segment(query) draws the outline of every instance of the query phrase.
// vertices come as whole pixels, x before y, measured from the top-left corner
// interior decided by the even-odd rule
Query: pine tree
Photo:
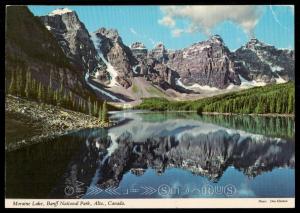
[[[42,87],[41,82],[39,82],[38,87],[38,101],[41,102],[42,100]]]
[[[65,107],[69,107],[68,102],[68,96],[66,92],[63,93],[63,98],[62,105]]]
[[[102,121],[106,123],[109,121],[108,118],[108,112],[106,99],[103,103],[102,112]]]
[[[51,90],[52,88],[52,70],[50,70],[49,79],[49,86]]]
[[[20,79],[19,72],[20,74],[19,69],[18,67],[16,70],[16,74],[15,72],[16,76],[15,74],[16,86],[15,85],[16,89],[16,95],[19,96],[20,94],[20,89],[21,91],[20,86],[20,82],[21,84]]]
[[[69,89],[68,101],[72,109],[75,109],[75,103],[73,95],[73,94]]]
[[[13,94],[14,96],[16,93],[16,84],[15,80],[16,82],[15,77],[15,71],[12,71],[10,83],[9,89],[9,93]]]
[[[98,113],[98,118],[101,123],[102,121],[102,110],[100,105]]]
[[[98,104],[98,102],[96,100],[94,103],[94,115],[97,116]]]
[[[281,113],[281,109],[282,111],[281,106],[281,100],[282,99],[278,98],[276,104],[276,113]]]
[[[255,113],[259,114],[263,113],[263,106],[261,101],[259,101],[257,106],[255,110]]]
[[[271,113],[275,113],[276,111],[276,101],[275,97],[272,96],[269,104],[269,109],[270,107],[269,112]]]
[[[53,98],[55,106],[56,105],[58,105],[58,90],[56,89],[53,94]]]
[[[294,93],[291,89],[291,91],[289,91],[288,102],[288,113],[293,113],[294,109]]]
[[[88,112],[91,117],[92,114],[92,108],[91,103],[91,99],[89,96],[88,101]]]

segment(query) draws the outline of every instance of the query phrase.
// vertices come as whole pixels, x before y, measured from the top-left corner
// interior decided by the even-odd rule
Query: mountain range
[[[255,86],[261,86],[272,83],[282,83],[294,80],[294,50],[280,49],[262,42],[256,38],[252,38],[243,46],[231,52],[219,35],[214,35],[205,41],[201,41],[183,49],[175,50],[168,50],[163,43],[159,43],[152,49],[147,49],[144,44],[138,41],[128,46],[124,42],[116,29],[108,29],[101,27],[94,32],[89,32],[79,18],[75,11],[64,8],[59,8],[44,16],[36,17],[44,27],[43,31],[49,31],[53,37],[48,36],[41,42],[41,46],[49,45],[49,41],[56,41],[55,47],[58,53],[62,51],[69,64],[76,69],[76,74],[67,78],[71,79],[76,77],[81,84],[78,88],[85,87],[82,91],[89,90],[102,99],[117,102],[135,101],[148,97],[164,97],[174,99],[189,99],[232,91]],[[37,42],[35,37],[31,42]],[[52,50],[46,47],[48,53]]]

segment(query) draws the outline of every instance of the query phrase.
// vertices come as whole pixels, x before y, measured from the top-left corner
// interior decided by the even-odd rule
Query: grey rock
[[[167,65],[172,69],[176,71],[180,76],[182,82],[186,85],[190,85],[196,83],[203,86],[206,85],[223,89],[227,87],[231,83],[237,85],[241,83],[239,78],[234,68],[234,64],[233,57],[231,53],[224,43],[221,37],[217,35],[210,37],[209,40],[196,43],[189,47],[182,50],[178,50],[174,52],[169,54],[168,59]]]
[[[156,45],[149,53],[148,58],[156,59],[158,62],[162,63],[166,63],[168,60],[168,52],[163,43],[160,43]]]
[[[116,80],[117,80],[119,84],[126,88],[130,87],[132,83],[133,72],[132,67],[138,64],[138,62],[133,55],[129,47],[124,44],[122,40],[117,31],[118,30],[112,29],[101,28],[95,32],[96,37],[100,41],[97,47],[103,55],[103,56],[114,68],[118,72],[118,76]]]
[[[103,71],[107,68],[106,67],[102,60],[97,58],[97,52],[92,41],[89,33],[86,28],[84,24],[80,21],[75,11],[59,14],[51,14],[44,16],[39,17],[43,23],[46,27],[54,36],[58,42],[66,56],[70,59],[73,64],[78,66],[84,73],[88,71],[92,73],[99,69]]]
[[[294,51],[290,50],[286,50],[278,49],[273,46],[264,43],[253,37],[246,45],[238,49],[234,52],[234,56],[237,67],[236,68],[237,72],[241,74],[245,78],[248,80],[258,80],[263,81],[267,83],[271,83],[275,81],[275,78],[282,77],[285,81],[294,80],[294,67],[295,69],[294,60]]]

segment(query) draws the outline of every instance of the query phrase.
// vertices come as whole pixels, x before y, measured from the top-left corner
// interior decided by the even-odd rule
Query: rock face
[[[176,78],[180,77],[179,76],[175,71],[171,69],[165,64],[161,63],[158,61],[154,59],[148,59],[147,64],[148,69],[147,72],[146,78],[152,82],[153,83],[159,86],[164,89],[173,88],[177,87],[176,86]]]
[[[95,94],[86,88],[83,79],[82,71],[70,63],[70,61],[67,57],[55,38],[53,33],[50,33],[32,14],[26,6],[10,6],[7,10],[7,30],[5,46],[5,72],[7,79],[10,79],[12,71],[19,69],[24,73],[28,71],[31,72],[31,76],[38,82],[47,87],[50,83],[50,79],[52,79],[52,89],[56,89],[60,88],[61,84],[66,91],[70,90],[82,98],[91,97],[95,96]],[[60,15],[54,15],[57,19],[61,19]],[[16,63],[15,59],[16,59],[20,62]],[[22,64],[21,68],[19,64]]]
[[[160,43],[156,45],[149,53],[148,57],[156,60],[161,63],[166,63],[168,60],[168,52],[165,47],[164,44]]]
[[[176,87],[176,78],[179,78],[178,74],[167,66],[165,62],[167,62],[168,58],[167,50],[165,48],[163,44],[159,44],[152,50],[148,53],[146,48],[141,42],[136,42],[131,45],[131,50],[135,58],[137,59],[138,63],[134,68],[134,75],[140,76],[144,76],[147,80],[160,87],[163,89],[174,88]]]
[[[131,50],[133,55],[137,60],[139,64],[133,67],[133,71],[134,75],[146,75],[147,73],[147,57],[148,51],[144,44],[140,42],[134,42],[130,47]]]
[[[277,49],[273,46],[265,44],[254,38],[233,53],[228,49],[219,35],[211,36],[208,40],[196,43],[184,49],[173,51],[168,51],[163,43],[158,43],[153,49],[148,50],[142,42],[135,42],[129,47],[124,44],[121,37],[116,29],[111,29],[101,28],[93,33],[91,37],[87,30],[74,11],[65,8],[56,10],[45,16],[41,16],[40,18],[45,26],[55,37],[67,57],[82,70],[86,70],[95,77],[102,83],[110,86],[119,84],[126,89],[132,86],[132,82],[133,78],[142,76],[153,84],[165,89],[172,88],[180,92],[186,92],[185,86],[190,86],[195,84],[223,89],[227,88],[230,84],[237,85],[241,85],[241,80],[256,81],[261,81],[267,83],[274,83],[278,80],[283,81],[294,80],[294,51]]]
[[[237,65],[236,70],[245,78],[249,80],[258,80],[266,82],[266,83],[275,82],[275,78],[281,77],[286,81],[290,80],[294,80],[294,67],[295,69],[294,60],[294,51],[277,49],[274,46],[268,45],[262,42],[255,38],[253,38],[245,45],[238,49],[234,52],[235,60]]]
[[[210,37],[209,40],[197,43],[189,47],[182,50],[178,50],[173,53],[169,54],[167,65],[172,69],[176,71],[180,76],[182,83],[186,85],[190,85],[196,83],[202,86],[207,85],[212,87],[216,87],[222,89],[226,88],[230,83],[237,85],[241,83],[239,78],[237,74],[234,69],[234,63],[232,55],[229,50],[225,45],[221,37],[217,35]]]
[[[92,41],[88,32],[83,23],[80,21],[76,12],[70,10],[66,8],[62,9],[58,9],[53,11],[46,16],[41,16],[40,18],[46,27],[55,37],[62,49],[66,56],[70,59],[72,63],[76,65],[85,72],[88,71],[91,73],[96,72],[96,68],[104,71],[106,69],[105,64],[101,60],[97,58],[97,52]]]
[[[126,88],[130,87],[132,83],[131,79],[133,75],[133,68],[138,62],[133,55],[129,47],[123,44],[122,40],[117,31],[118,30],[101,28],[95,32],[96,38],[99,39],[99,46],[97,47],[103,55],[103,56],[114,68],[117,73],[116,81],[122,86]]]

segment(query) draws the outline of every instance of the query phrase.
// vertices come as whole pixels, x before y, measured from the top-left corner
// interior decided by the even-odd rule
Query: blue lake
[[[117,125],[108,129],[89,129],[10,152],[6,154],[6,197],[11,198],[177,198],[200,197],[295,197],[295,155],[294,122],[293,118],[278,117],[232,116],[199,116],[194,113],[161,113],[125,111],[112,114],[110,119],[117,121]]]

